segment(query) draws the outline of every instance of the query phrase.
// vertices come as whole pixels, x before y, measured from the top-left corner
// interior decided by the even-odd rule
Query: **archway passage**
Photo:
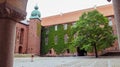
[[[21,54],[22,52],[22,46],[19,46],[18,53]]]
[[[86,52],[83,48],[81,51],[80,47],[77,47],[77,56],[86,56],[87,54],[87,50]]]

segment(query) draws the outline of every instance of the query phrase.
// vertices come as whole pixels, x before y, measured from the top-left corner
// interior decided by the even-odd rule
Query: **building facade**
[[[22,22],[16,24],[16,36],[15,47],[15,51],[14,49],[15,53],[24,54],[31,54],[40,55],[40,43],[41,39],[40,41],[41,37],[41,27],[40,12],[38,11],[38,7],[36,6],[33,8],[36,9],[32,11],[31,16],[29,21],[24,21],[24,23]]]
[[[82,14],[83,13],[89,11],[94,10],[94,8],[88,8],[90,9],[85,9],[72,12],[62,14],[48,17],[42,18],[42,21],[40,21],[40,14],[39,12],[35,11],[32,12],[30,20],[27,25],[22,23],[18,23],[16,27],[16,31],[17,35],[16,36],[16,40],[15,53],[33,53],[41,55],[54,56],[60,56],[65,55],[63,56],[75,55],[80,54],[78,55],[83,55],[83,53],[87,53],[86,51],[78,49],[80,48],[78,47],[73,48],[75,49],[69,49],[72,47],[68,47],[71,45],[71,40],[76,37],[77,34],[76,34],[73,36],[71,36],[70,31],[71,33],[71,28],[79,18]],[[116,26],[114,18],[114,14],[112,5],[110,4],[108,5],[100,6],[96,8],[97,10],[105,16],[108,17],[109,21],[109,25],[111,25],[113,29],[113,33],[116,35],[117,35]],[[106,51],[119,51],[118,44],[117,40],[116,40],[113,47],[108,48],[104,50]],[[35,7],[35,10],[39,9],[36,7]],[[37,12],[37,14],[35,13]],[[89,53],[88,55],[90,55]],[[24,37],[21,37],[22,36]]]

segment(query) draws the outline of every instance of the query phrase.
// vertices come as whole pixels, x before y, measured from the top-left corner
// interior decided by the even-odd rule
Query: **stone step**
[[[120,51],[110,51],[112,52],[107,52],[107,53],[100,55],[103,56],[120,56]]]

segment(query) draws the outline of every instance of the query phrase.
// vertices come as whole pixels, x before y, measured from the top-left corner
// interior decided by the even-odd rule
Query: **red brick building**
[[[34,54],[39,55],[40,53],[40,35],[41,31],[40,33],[41,27],[40,12],[39,13],[38,8],[39,7],[35,6],[35,10],[32,11],[31,16],[29,21],[24,21],[16,24],[16,34],[15,49],[15,53],[26,54]]]
[[[16,38],[15,45],[16,43],[15,48],[15,53],[23,53],[27,54],[30,53],[39,55],[40,53],[40,48],[42,48],[40,43],[41,43],[41,39],[40,41],[42,35],[41,34],[40,29],[41,31],[41,27],[40,25],[44,26],[45,27],[54,25],[63,24],[67,24],[65,23],[69,24],[74,22],[77,21],[82,14],[84,12],[91,11],[89,10],[94,10],[94,8],[85,9],[72,12],[61,14],[63,15],[57,15],[48,17],[42,18],[42,21],[40,21],[40,13],[37,11],[38,7],[35,7],[35,11],[32,12],[31,15],[32,16],[28,22],[27,20],[27,24],[23,23],[17,23],[16,28]],[[97,10],[105,16],[108,17],[108,18],[111,22],[114,32],[115,36],[117,34],[115,21],[114,18],[114,14],[113,7],[110,3],[109,5],[100,6],[96,8]],[[116,42],[115,41],[114,46],[107,49],[105,50],[108,51],[117,51],[119,50],[118,45],[117,39]],[[52,55],[56,55],[54,49],[52,49],[51,53]],[[67,54],[66,52],[65,54]]]

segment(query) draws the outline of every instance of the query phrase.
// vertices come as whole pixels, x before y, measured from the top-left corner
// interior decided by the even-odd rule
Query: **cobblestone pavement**
[[[90,57],[35,57],[33,62],[31,62],[31,58],[15,58],[14,61],[14,67],[120,67],[120,57],[102,57],[98,58]]]

